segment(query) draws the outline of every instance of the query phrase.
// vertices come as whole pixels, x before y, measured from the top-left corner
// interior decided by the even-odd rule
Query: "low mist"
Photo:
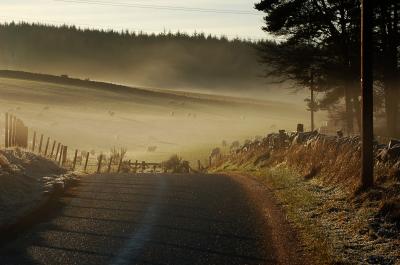
[[[127,147],[129,158],[160,161],[177,152],[190,160],[207,157],[211,148],[225,140],[229,144],[236,140],[252,139],[257,135],[264,136],[268,133],[280,129],[294,130],[298,122],[308,123],[308,113],[302,105],[292,105],[282,102],[261,100],[257,101],[228,97],[203,94],[146,91],[130,88],[124,90],[100,89],[7,78],[0,78],[0,91],[2,95],[0,109],[2,113],[7,111],[20,117],[30,129],[30,140],[34,131],[69,146],[70,150],[75,149],[107,153],[113,147]]]

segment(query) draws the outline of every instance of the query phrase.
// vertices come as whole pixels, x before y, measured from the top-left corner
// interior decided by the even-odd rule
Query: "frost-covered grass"
[[[370,195],[375,191],[357,196],[340,186],[327,185],[324,177],[320,176],[307,180],[295,170],[282,163],[274,166],[263,168],[256,167],[251,161],[244,162],[240,165],[227,161],[212,171],[225,172],[234,171],[255,176],[273,193],[286,212],[288,218],[297,229],[306,249],[316,259],[309,263],[321,264],[400,264],[400,246],[399,227],[394,223],[379,215],[380,207],[383,201]]]
[[[52,161],[32,153],[17,149],[10,149],[6,150],[0,150],[0,226],[13,223],[19,218],[36,208],[43,200],[49,192],[51,192],[56,185],[63,186],[66,181],[74,177],[72,174],[68,174],[66,170],[60,167]]]

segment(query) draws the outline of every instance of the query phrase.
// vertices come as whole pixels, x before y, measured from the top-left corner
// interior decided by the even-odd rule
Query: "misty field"
[[[243,140],[281,128],[292,130],[298,122],[308,123],[308,115],[300,99],[298,105],[264,100],[257,101],[230,97],[182,92],[128,88],[124,90],[100,89],[17,79],[0,78],[0,87],[1,99],[0,110],[3,114],[7,111],[20,117],[30,129],[30,140],[34,130],[63,143],[73,149],[101,152],[108,152],[112,146],[128,148],[128,157],[132,159],[160,161],[177,152],[190,161],[200,157],[206,158],[210,149],[224,140],[230,142],[238,139]],[[4,128],[3,121],[0,128]]]

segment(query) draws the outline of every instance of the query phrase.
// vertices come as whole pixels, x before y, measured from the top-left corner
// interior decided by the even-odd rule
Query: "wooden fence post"
[[[110,156],[110,160],[108,166],[107,172],[110,173],[111,171],[111,167],[113,158],[114,157]]]
[[[22,120],[20,119],[18,119],[17,122],[16,139],[17,146],[22,148],[26,148],[25,143],[25,126]]]
[[[9,133],[8,129],[9,130],[8,126],[9,124],[9,116],[8,112],[6,112],[5,117],[5,147],[8,148],[9,146]]]
[[[13,128],[13,115],[10,114],[9,116],[8,125],[8,147],[13,147],[12,138],[14,126]]]
[[[34,131],[33,139],[32,144],[32,152],[36,151],[35,150],[36,140],[36,131]]]
[[[8,143],[9,147],[12,147],[12,141],[13,125],[13,116],[14,115],[10,114],[9,119],[9,123],[8,127],[9,127],[8,139]]]
[[[89,158],[89,154],[91,153],[87,152],[86,157],[84,168],[84,172],[86,172]]]
[[[13,116],[14,115],[10,114],[9,119],[9,139],[8,144],[9,142],[9,147],[13,147],[12,139],[13,131]]]
[[[58,143],[57,149],[55,157],[55,161],[57,161],[58,156],[60,149],[61,143]]]
[[[54,139],[51,152],[50,156],[50,160],[52,158],[54,153],[56,142]]]
[[[143,160],[141,165],[142,169],[142,172],[143,174],[146,168],[146,162],[144,161]]]
[[[59,165],[61,166],[62,157],[63,149],[64,146],[62,144],[60,147],[60,152],[58,160]]]
[[[62,166],[64,166],[66,162],[67,158],[67,152],[68,148],[67,146],[63,146],[62,158],[61,165]]]
[[[15,144],[17,147],[21,147],[21,141],[20,137],[21,129],[21,123],[22,123],[20,119],[16,119],[16,125],[15,123],[16,128],[15,133]]]
[[[131,171],[131,160],[129,160],[128,163],[129,167],[128,168],[128,173],[132,172]]]
[[[123,159],[122,155],[121,158],[119,162],[117,173],[120,173],[122,163]]]
[[[100,154],[99,159],[97,171],[97,173],[100,173],[101,169],[102,160],[103,158],[103,154]]]
[[[47,156],[48,149],[50,141],[50,137],[48,137],[46,145],[45,150],[44,156]]]
[[[28,144],[29,130],[27,126],[23,125],[22,140],[22,146],[26,149],[30,148],[29,147]]]
[[[10,114],[9,121],[9,147],[13,147],[14,146],[13,143],[13,135],[14,127],[13,123],[14,119],[12,114]]]
[[[76,164],[77,158],[78,150],[76,149],[74,157],[72,170],[75,171]]]
[[[299,133],[303,133],[304,131],[304,124],[297,124],[297,132]]]
[[[16,128],[17,124],[17,119],[14,115],[13,128],[13,137],[12,142],[13,140],[13,146],[16,146],[16,134],[17,126]]]
[[[198,171],[201,171],[201,163],[199,159],[198,162]]]
[[[136,160],[135,165],[135,173],[137,173],[138,165],[138,160]]]
[[[42,148],[43,138],[43,134],[41,134],[39,145],[39,148],[38,153],[41,154]]]

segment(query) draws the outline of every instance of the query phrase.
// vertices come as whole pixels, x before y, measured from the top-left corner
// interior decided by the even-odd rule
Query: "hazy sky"
[[[0,0],[0,21],[18,21],[41,22],[51,24],[75,24],[81,27],[115,29],[119,30],[125,29],[148,32],[161,32],[165,30],[178,31],[178,30],[191,33],[195,31],[219,35],[223,34],[231,38],[238,36],[244,38],[266,38],[261,29],[263,23],[262,14],[253,9],[254,3],[258,0],[128,0],[103,0],[99,1],[89,0],[74,0],[65,2],[58,0]],[[236,10],[246,14],[237,14]],[[204,12],[211,9],[215,10],[211,12]],[[226,12],[230,10],[235,12]],[[187,11],[176,10],[182,9]]]

